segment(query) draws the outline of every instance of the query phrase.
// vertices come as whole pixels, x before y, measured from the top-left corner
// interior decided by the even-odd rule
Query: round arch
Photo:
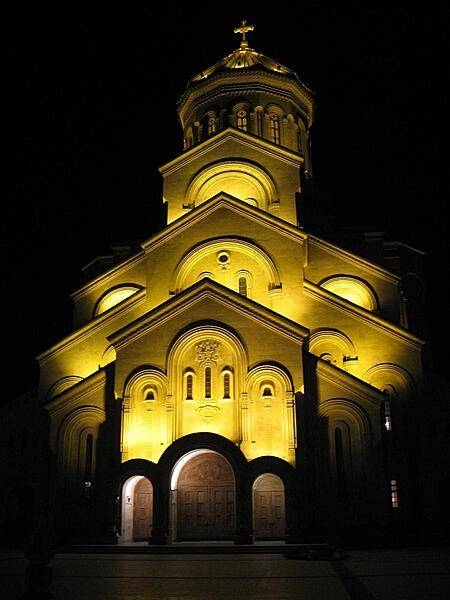
[[[258,265],[262,268],[266,276],[269,290],[279,288],[281,288],[281,283],[277,268],[272,258],[263,250],[253,243],[238,238],[227,237],[223,238],[209,240],[200,244],[192,249],[185,255],[177,266],[172,276],[170,287],[176,293],[185,288],[187,278],[191,272],[195,269],[196,264],[210,254],[216,254],[222,251],[236,251],[244,253],[250,258],[256,261]]]
[[[68,455],[73,453],[75,441],[74,436],[83,429],[91,427],[98,428],[105,420],[105,411],[98,407],[90,405],[86,405],[77,408],[68,414],[63,420],[59,427],[57,435],[57,446],[64,449],[65,453]]]
[[[324,328],[313,331],[309,337],[309,341],[308,348],[311,353],[340,367],[345,367],[345,359],[349,357],[356,358],[356,351],[353,342],[346,334],[336,329],[327,329]]]
[[[159,394],[162,396],[165,392],[167,385],[167,377],[161,370],[149,365],[144,365],[134,370],[128,377],[124,386],[124,397],[131,396],[136,397],[142,395],[151,382],[158,390]]]
[[[293,393],[294,388],[292,378],[290,374],[283,366],[270,363],[264,363],[253,367],[246,377],[246,389],[247,393],[252,387],[263,385],[265,380],[272,378],[283,386],[284,390],[288,393]]]
[[[357,425],[362,435],[367,436],[368,440],[372,438],[372,430],[369,418],[366,412],[357,404],[349,399],[341,398],[332,398],[324,401],[319,407],[319,414],[326,417],[332,417],[338,419],[348,420]]]
[[[254,539],[274,539],[287,538],[290,533],[298,532],[299,515],[297,481],[295,468],[284,460],[277,457],[262,456],[249,462],[248,469],[248,479],[246,483],[246,493],[252,500],[252,522]],[[261,483],[266,496],[264,500],[263,494],[255,494],[259,483]],[[281,485],[271,486],[270,476],[278,478]],[[264,523],[265,514],[270,515],[269,523]]]
[[[169,347],[167,362],[167,374],[169,385],[167,392],[176,402],[171,425],[174,439],[193,433],[204,431],[217,434],[232,439],[238,439],[240,423],[239,418],[240,406],[238,400],[239,394],[243,387],[248,361],[247,351],[243,343],[236,333],[218,323],[209,321],[200,321],[184,330]],[[202,403],[194,402],[202,398]]]
[[[393,363],[380,363],[369,368],[364,374],[363,379],[373,386],[383,391],[392,389],[403,399],[407,399],[414,396],[416,389],[416,385],[413,377],[405,368]]]
[[[329,439],[328,444],[336,482],[339,488],[339,481],[346,486],[350,499],[352,491],[357,490],[367,474],[373,437],[370,420],[366,412],[357,404],[349,399],[341,398],[331,398],[321,404],[318,411],[319,416],[327,418]]]
[[[236,489],[234,472],[230,463],[221,453],[211,449],[199,447],[184,454],[175,464],[171,472],[170,485],[171,503],[170,528],[173,540],[198,539],[234,539],[236,532]]]
[[[72,376],[67,376],[60,379],[50,386],[46,393],[46,398],[48,399],[59,394],[72,387],[83,381],[83,377],[74,375],[70,375]]]
[[[142,287],[135,284],[121,284],[108,290],[100,297],[95,306],[93,313],[93,317],[98,316],[131,296],[142,289]]]
[[[211,453],[220,456],[228,464],[233,475],[235,490],[235,530],[234,535],[238,535],[241,530],[250,530],[249,520],[250,514],[242,493],[247,471],[247,462],[242,452],[233,442],[219,435],[205,432],[201,432],[184,436],[178,439],[164,451],[158,463],[161,475],[162,511],[160,516],[162,529],[170,539],[174,539],[176,533],[174,525],[177,519],[176,510],[174,513],[174,502],[176,502],[176,494],[171,488],[177,467],[183,466],[184,457],[207,456]]]
[[[187,435],[179,438],[166,449],[159,460],[158,465],[161,469],[163,486],[170,488],[170,481],[172,476],[172,472],[177,462],[185,455],[199,449],[210,450],[224,456],[231,466],[233,470],[237,485],[242,483],[242,478],[241,474],[246,472],[247,461],[241,450],[230,440],[222,436],[213,433],[205,432],[200,432]]]
[[[117,496],[117,513],[115,517],[115,527],[121,543],[136,541],[136,538],[147,539],[152,535],[155,507],[159,500],[160,492],[160,472],[158,466],[154,463],[145,459],[132,459],[121,463],[115,483],[115,488]],[[134,532],[135,526],[135,513],[137,508],[143,509],[147,513],[141,516],[145,522],[138,525],[138,530]],[[152,487],[144,486],[150,489],[139,489],[139,483],[145,480]],[[151,494],[151,498],[142,498],[143,494]],[[142,530],[147,526],[147,531]]]
[[[193,206],[197,206],[219,193],[224,192],[244,201],[251,199],[255,200],[259,209],[265,209],[278,199],[278,194],[276,185],[271,176],[263,169],[255,164],[241,160],[225,160],[207,166],[193,177],[186,190],[186,201]]]
[[[320,287],[357,305],[365,309],[373,312],[379,310],[379,304],[378,299],[374,291],[366,281],[351,275],[334,275],[323,280],[319,283]]]
[[[113,345],[109,345],[103,353],[101,359],[100,365],[105,366],[115,361],[117,357],[115,348]]]

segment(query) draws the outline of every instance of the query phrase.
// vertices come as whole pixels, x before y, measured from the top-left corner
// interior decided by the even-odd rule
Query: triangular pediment
[[[249,232],[258,224],[296,240],[301,243],[307,238],[307,234],[300,229],[277,217],[267,212],[249,204],[231,195],[224,192],[220,192],[208,200],[181,217],[169,224],[164,230],[140,244],[146,251],[156,246],[186,230],[217,213],[221,211],[226,211],[230,216],[235,215],[245,218],[249,220]],[[221,221],[225,221],[223,215]]]
[[[209,321],[214,318],[229,324],[232,316],[251,321],[253,327],[262,327],[301,344],[309,334],[309,330],[263,306],[209,279],[203,279],[142,316],[109,336],[108,340],[118,349],[131,343],[150,332],[161,327],[167,327],[168,322],[174,322],[177,329],[182,329],[194,321],[202,320]]]
[[[281,160],[298,167],[303,163],[303,156],[286,148],[280,146],[272,142],[243,130],[230,127],[228,127],[215,135],[196,145],[170,161],[158,168],[163,176],[167,175],[182,168],[190,162],[195,159],[219,148],[223,148],[223,152],[224,156],[230,155],[226,150],[226,145],[233,144],[233,151],[232,155],[236,153],[236,144],[239,146],[252,148],[276,159]]]
[[[323,381],[334,387],[338,397],[342,396],[347,398],[351,397],[368,400],[374,402],[378,405],[387,398],[385,394],[380,390],[367,382],[336,366],[320,358],[316,358],[317,362],[316,368],[316,372],[318,379]]]

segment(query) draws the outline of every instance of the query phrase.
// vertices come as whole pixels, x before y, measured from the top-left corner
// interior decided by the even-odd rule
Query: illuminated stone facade
[[[313,95],[291,70],[248,48],[244,26],[241,47],[190,81],[178,105],[185,150],[160,169],[164,181],[163,200],[167,205],[167,227],[74,292],[74,332],[40,355],[39,397],[49,415],[51,463],[50,510],[54,535],[59,541],[127,542],[141,538],[164,544],[183,539],[231,539],[245,544],[257,539],[282,539],[288,541],[346,540],[364,528],[368,539],[376,540],[411,519],[411,483],[406,440],[410,407],[417,403],[422,387],[422,340],[409,330],[400,274],[305,231],[300,205],[305,180],[312,177],[308,136],[313,119]]]

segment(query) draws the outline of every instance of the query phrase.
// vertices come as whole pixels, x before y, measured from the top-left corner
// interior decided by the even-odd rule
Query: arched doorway
[[[217,453],[209,450],[198,450],[185,455],[175,466],[172,476],[172,524],[175,536],[178,541],[189,540],[226,540],[233,539],[235,535],[235,482],[233,470],[224,457]]]
[[[285,494],[284,485],[281,479],[275,475],[270,473],[266,473],[259,476],[255,481],[253,487],[253,504],[254,526],[254,535],[256,540],[283,539],[285,535]]]
[[[122,531],[121,542],[123,543],[148,540],[152,532],[153,520],[153,488],[152,484],[146,477],[140,476],[134,476],[127,480],[123,486],[122,501]]]

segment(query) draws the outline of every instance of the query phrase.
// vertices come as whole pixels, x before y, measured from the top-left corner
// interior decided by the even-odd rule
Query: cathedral
[[[24,406],[33,406],[27,417],[41,423],[46,439],[29,452],[36,455],[27,484],[13,497],[3,484],[2,519],[46,529],[54,543],[128,544],[139,541],[151,544],[221,540],[245,545],[266,539],[288,543],[328,541],[351,542],[363,536],[376,544],[405,534],[416,520],[419,482],[413,437],[424,396],[423,339],[417,305],[407,297],[404,275],[418,259],[413,249],[366,234],[359,252],[306,229],[305,207],[313,179],[310,136],[314,115],[314,95],[293,70],[249,47],[252,26],[244,22],[235,29],[240,47],[188,81],[177,107],[185,149],[160,168],[166,226],[136,246],[115,247],[112,256],[99,257],[83,268],[83,285],[73,293],[73,331],[37,357],[40,373],[37,393],[17,401],[9,419],[23,419]],[[31,504],[29,493],[33,495],[33,516],[29,523],[17,506]]]

